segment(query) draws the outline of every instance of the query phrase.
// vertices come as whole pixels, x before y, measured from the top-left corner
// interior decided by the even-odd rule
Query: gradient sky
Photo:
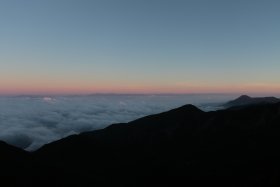
[[[280,0],[143,0],[0,0],[0,94],[42,94],[51,93],[55,94],[100,93],[230,93],[280,93]]]

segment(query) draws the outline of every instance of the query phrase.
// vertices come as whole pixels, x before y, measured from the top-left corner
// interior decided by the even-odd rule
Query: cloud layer
[[[72,96],[64,97],[60,96],[52,97],[33,97],[29,96],[13,97],[0,97],[0,140],[3,140],[10,144],[29,150],[35,150],[45,144],[62,138],[72,134],[103,128],[114,123],[127,122],[148,115],[165,111],[189,103],[194,104],[206,110],[211,110],[215,103],[219,103],[227,100],[233,97],[228,96],[204,95],[139,95],[135,96],[129,95],[94,95],[92,96]]]

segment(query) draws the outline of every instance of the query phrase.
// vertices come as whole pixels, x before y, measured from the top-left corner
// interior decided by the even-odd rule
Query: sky
[[[280,10],[280,1],[276,0],[139,0],[12,0],[0,0],[0,95],[13,94],[77,94],[100,93],[265,93],[280,93]]]

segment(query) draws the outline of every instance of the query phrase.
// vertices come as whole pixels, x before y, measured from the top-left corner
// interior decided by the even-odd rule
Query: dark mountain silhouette
[[[275,97],[257,97],[253,98],[246,95],[243,95],[234,100],[230,101],[225,104],[224,103],[224,107],[232,107],[239,106],[259,104],[271,104],[280,102],[280,99],[279,99]]]
[[[0,141],[0,154],[1,152],[0,159],[1,157],[0,162],[1,167],[7,163],[11,163],[15,164],[21,160],[25,158],[28,153],[25,151],[10,145],[2,141]]]
[[[30,153],[10,145],[9,145],[2,141],[0,141],[0,185],[3,186],[20,186],[21,182],[19,180],[17,183],[16,179],[20,179],[20,176],[23,176],[24,172],[28,172],[31,170],[27,168],[27,164],[29,164],[29,159]]]
[[[280,103],[275,104],[262,104],[210,112],[204,112],[192,105],[188,105],[166,112],[149,116],[127,123],[112,125],[104,129],[73,135],[46,145],[32,153],[27,153],[7,145],[0,145],[1,154],[12,155],[5,158],[0,157],[1,163],[6,163],[11,171],[16,170],[4,179],[9,179],[10,185],[16,185],[15,181],[21,181],[21,186],[98,186],[110,184],[116,186],[205,186],[213,185],[220,186],[279,186],[280,168],[280,154],[278,150],[280,143]],[[21,165],[16,165],[8,157],[19,160]],[[6,174],[1,170],[2,177]]]

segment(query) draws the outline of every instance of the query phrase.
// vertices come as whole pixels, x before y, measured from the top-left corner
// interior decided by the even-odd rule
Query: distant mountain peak
[[[186,111],[191,112],[189,111],[198,112],[204,112],[195,106],[191,104],[187,104],[185,105],[184,105],[178,108],[174,109],[174,111]]]
[[[236,99],[251,99],[253,98],[247,95],[241,95],[241,96]]]
[[[259,104],[271,104],[280,102],[280,99],[270,96],[272,97],[251,97],[247,95],[241,95],[241,96],[234,100],[230,101],[223,105],[226,107],[242,106],[246,105]]]
[[[180,108],[190,109],[199,110],[197,107],[191,104],[187,104],[185,105],[184,105]]]

